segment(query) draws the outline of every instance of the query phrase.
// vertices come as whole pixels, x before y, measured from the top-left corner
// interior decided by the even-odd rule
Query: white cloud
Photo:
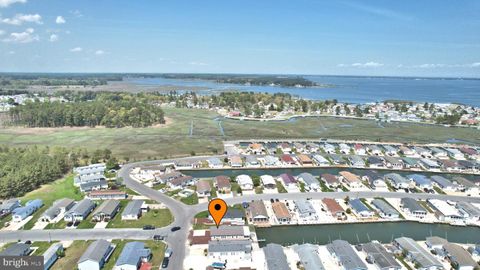
[[[469,65],[472,67],[480,67],[480,62],[476,62]]]
[[[71,14],[78,18],[84,17],[83,16],[83,14],[78,10],[77,10],[70,11]]]
[[[0,36],[5,34],[5,31],[4,30],[0,30]]]
[[[361,63],[346,64],[340,64],[336,66],[341,67],[354,67],[363,68],[367,68],[374,67],[372,68],[380,67],[384,66],[384,64],[376,62],[370,61],[371,62]]]
[[[201,62],[197,62],[193,61],[189,63],[190,65],[199,66],[205,66],[209,65],[209,64]]]
[[[70,52],[81,52],[84,50],[80,47],[77,47],[70,49]]]
[[[0,0],[0,7],[7,7],[11,5],[11,4],[18,3],[25,3],[28,1],[24,0]]]
[[[95,55],[102,55],[106,53],[102,50],[97,50],[96,52],[95,50]]]
[[[50,35],[49,40],[51,42],[55,42],[59,40],[59,36],[55,34],[51,34],[53,35]]]
[[[24,32],[20,32],[18,33],[14,32],[10,34],[8,38],[3,39],[3,42],[20,43],[28,43],[40,40],[38,35],[34,35],[34,29],[32,28],[27,28]]]
[[[42,17],[38,14],[17,14],[12,18],[6,18],[1,20],[3,23],[13,25],[21,25],[24,23],[30,23],[43,24],[42,19],[41,21]]]
[[[65,24],[66,22],[66,21],[63,16],[57,16],[56,21],[55,20],[56,24]]]

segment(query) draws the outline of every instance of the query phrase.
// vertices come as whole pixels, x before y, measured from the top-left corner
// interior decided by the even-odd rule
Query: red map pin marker
[[[225,201],[221,199],[217,198],[215,198],[209,202],[208,209],[208,210],[214,221],[217,227],[218,228],[223,218],[227,211],[227,205]]]

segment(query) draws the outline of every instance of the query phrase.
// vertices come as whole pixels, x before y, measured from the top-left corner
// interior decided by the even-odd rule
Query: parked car
[[[154,235],[153,238],[155,241],[161,241],[165,239],[166,238],[162,235]]]
[[[174,251],[170,248],[167,248],[164,255],[165,258],[170,258],[172,256],[173,252]]]
[[[167,268],[169,263],[169,258],[165,257],[162,262],[161,268],[162,267],[163,268]]]
[[[173,227],[171,229],[172,233],[173,232],[177,231],[181,229],[181,227],[177,226]]]
[[[150,225],[145,225],[144,227],[143,225],[143,230],[153,230],[156,228],[154,226]]]

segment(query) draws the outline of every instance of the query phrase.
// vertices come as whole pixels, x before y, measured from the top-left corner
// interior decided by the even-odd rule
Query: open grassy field
[[[169,123],[164,126],[143,128],[121,128],[117,129],[97,128],[60,128],[56,129],[22,128],[6,128],[0,130],[0,143],[12,146],[37,145],[61,146],[78,148],[83,147],[92,150],[100,148],[109,148],[119,158],[129,157],[130,160],[139,160],[190,155],[193,150],[197,155],[204,154],[221,153],[223,149],[221,142],[225,140],[261,138],[320,138],[353,139],[379,141],[417,142],[445,142],[452,139],[480,144],[480,130],[427,125],[400,123],[377,123],[373,121],[327,117],[315,118],[300,118],[289,121],[273,122],[242,121],[221,119],[222,132],[215,112],[204,110],[165,108],[165,113]]]
[[[121,208],[119,212],[112,220],[108,223],[107,228],[141,228],[145,225],[152,225],[156,227],[163,227],[173,222],[173,217],[169,209],[152,209],[146,213],[143,213],[141,217],[137,220],[121,220],[121,212],[125,207],[128,201],[121,201]]]
[[[78,240],[80,241],[74,241],[71,246],[65,249],[65,257],[59,259],[51,268],[51,270],[56,270],[75,269],[76,266],[79,259],[83,253],[87,248],[92,241],[84,241]]]

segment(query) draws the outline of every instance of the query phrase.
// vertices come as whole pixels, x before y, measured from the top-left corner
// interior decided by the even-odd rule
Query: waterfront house
[[[358,144],[358,143],[354,145],[354,153],[357,155],[366,155],[367,153],[366,154],[366,149],[364,148],[362,144]]]
[[[410,216],[413,217],[417,218],[422,219],[427,215],[427,210],[414,199],[410,198],[406,197],[408,198],[403,198],[402,197],[400,206],[405,213]]]
[[[239,168],[243,167],[243,162],[241,156],[237,155],[234,155],[229,157],[229,165],[233,168]]]
[[[268,270],[290,270],[289,263],[288,265],[287,257],[285,254],[281,245],[273,243],[269,243],[263,248],[262,249],[264,253],[265,257],[265,269]]]
[[[259,177],[264,188],[269,189],[276,189],[276,182],[272,175],[263,175]]]
[[[330,164],[330,162],[325,158],[321,155],[317,154],[316,154],[314,155],[313,156],[313,160],[315,165],[318,166],[329,166]]]
[[[59,216],[63,215],[74,206],[74,200],[68,198],[64,198],[56,201],[44,212],[40,218],[41,221],[46,222],[52,222]]]
[[[142,214],[142,209],[146,209],[145,208],[144,204],[146,203],[142,200],[131,200],[124,209],[122,213],[121,218],[123,220],[137,220]]]
[[[443,250],[445,254],[447,259],[455,269],[462,270],[472,270],[477,269],[480,267],[477,263],[472,257],[469,252],[459,245],[452,243],[447,243],[443,245]]]
[[[346,171],[343,171],[339,172],[340,176],[340,180],[345,184],[346,184],[349,189],[357,189],[363,187],[360,177],[350,172]]]
[[[458,202],[456,203],[456,207],[460,212],[465,220],[467,224],[475,224],[479,222],[480,220],[480,208],[475,207],[474,205],[468,202],[464,202],[462,201],[463,202]]]
[[[292,156],[292,155],[287,154],[283,154],[282,156],[281,154],[280,160],[282,164],[282,165],[287,166],[297,165],[296,164],[296,163]]]
[[[398,152],[397,148],[393,146],[389,145],[384,145],[385,153],[386,155],[391,157],[396,156],[398,156],[397,152]]]
[[[217,261],[222,261],[220,262],[229,261],[241,260],[244,261],[251,261],[252,257],[252,244],[250,240],[213,240],[208,242],[208,258]]]
[[[280,162],[278,158],[274,156],[269,155],[262,157],[263,163],[263,165],[266,167],[274,167],[280,164]]]
[[[377,209],[378,209],[380,217],[384,218],[385,219],[398,219],[400,216],[399,212],[383,199],[376,199],[372,200],[372,205]]]
[[[479,157],[479,153],[476,149],[468,147],[461,147],[459,150],[468,158],[473,159],[477,159]]]
[[[439,170],[441,166],[440,165],[439,163],[438,163],[434,160],[426,158],[422,158],[421,160],[420,158],[420,166],[424,168],[426,170]]]
[[[95,207],[96,206],[94,202],[88,199],[84,199],[74,205],[70,210],[66,212],[64,216],[64,220],[67,222],[73,222],[82,221],[92,212]]]
[[[400,146],[399,149],[402,154],[406,156],[413,156],[415,155],[415,151],[414,151],[410,148],[406,146]]]
[[[476,162],[468,160],[458,160],[457,163],[461,171],[462,170],[469,171],[473,171],[473,172],[478,170],[479,166]]]
[[[167,182],[167,186],[173,189],[177,189],[184,188],[188,186],[192,185],[195,183],[195,179],[192,176],[188,175],[182,175],[182,176],[172,179]]]
[[[427,177],[424,175],[416,174],[412,174],[407,176],[407,177],[416,184],[414,185],[418,188],[422,190],[431,190],[433,189],[433,185],[431,180]]]
[[[376,214],[371,209],[366,206],[366,204],[359,199],[353,199],[349,200],[349,205],[352,207],[353,211],[358,218],[371,218]]]
[[[107,222],[113,219],[115,215],[116,215],[120,208],[120,202],[117,200],[105,200],[93,213],[93,221],[98,222],[106,221]]]
[[[195,184],[196,188],[197,195],[200,197],[207,197],[211,195],[211,188],[210,181],[206,180],[200,180]]]
[[[263,153],[265,149],[264,150],[263,144],[257,143],[251,143],[250,145],[249,143],[248,150],[249,152],[255,155],[259,155]]]
[[[242,190],[253,190],[254,186],[253,181],[251,177],[247,175],[238,175],[235,180],[237,180],[236,181]]]
[[[298,174],[297,179],[305,184],[304,186],[306,191],[315,191],[320,190],[320,186],[319,182],[312,174],[303,172],[305,173]]]
[[[456,176],[452,178],[453,182],[457,184],[459,187],[459,189],[469,194],[479,195],[480,187],[475,185],[473,182],[461,176]]]
[[[437,270],[443,269],[442,263],[437,260],[431,253],[423,248],[414,240],[410,238],[405,237],[401,237],[395,239],[393,243],[401,252],[405,252],[407,259],[411,261],[419,267],[416,269],[429,270]]]
[[[231,188],[230,177],[224,175],[214,176],[214,184],[217,190],[217,191],[226,193],[230,192]]]
[[[455,160],[445,159],[447,160],[438,160],[439,163],[442,169],[449,172],[458,172],[461,170],[459,165],[458,164]]]
[[[394,169],[398,170],[403,169],[404,165],[403,161],[399,158],[397,158],[389,156],[385,156],[385,164],[387,168]]]
[[[0,256],[26,256],[30,254],[31,252],[31,245],[29,244],[17,242],[18,243],[14,243],[5,248],[1,253],[0,251]]]
[[[223,168],[223,163],[219,158],[213,157],[212,158],[208,158],[207,161],[209,169],[210,168],[218,169],[219,168]]]
[[[451,192],[457,191],[459,186],[453,183],[449,180],[442,176],[439,175],[435,175],[430,177],[434,185],[438,187],[444,191]]]
[[[448,159],[448,155],[446,151],[442,149],[436,147],[432,147],[429,149],[431,149],[433,157],[439,159]]]
[[[39,199],[34,199],[36,200],[31,200],[26,203],[25,206],[16,208],[12,211],[12,221],[17,222],[19,222],[25,219],[31,215],[35,212],[41,207],[43,206],[43,201]]]
[[[317,218],[317,214],[314,208],[310,202],[311,201],[305,200],[294,200],[295,207],[299,217],[303,219],[315,219]]]
[[[370,168],[384,168],[385,166],[385,162],[384,158],[376,156],[369,156],[367,159],[367,163]]]
[[[58,258],[58,253],[63,251],[63,245],[60,243],[54,243],[43,253],[44,265],[44,269],[46,270],[50,269],[53,264],[55,263]]]
[[[325,268],[319,256],[318,246],[317,245],[309,244],[304,244],[300,245],[294,245],[293,247],[294,251],[298,254],[302,268],[306,270],[324,270]]]
[[[287,173],[284,173],[280,175],[278,179],[281,181],[285,188],[289,191],[296,191],[298,190],[297,181],[292,175]]]
[[[394,256],[385,249],[381,243],[373,241],[362,245],[362,249],[366,255],[367,262],[372,263],[376,265],[377,269],[382,270],[399,270],[403,268],[397,261]]]
[[[247,210],[247,218],[248,216],[250,222],[262,224],[263,223],[268,223],[269,221],[269,216],[266,209],[264,202],[261,200],[256,200],[258,201],[253,201],[249,203]]]
[[[327,173],[321,175],[321,180],[330,188],[339,188],[341,185],[340,181],[337,177],[337,176]]]
[[[297,158],[302,166],[309,166],[313,165],[313,161],[312,160],[308,155],[304,154],[301,154],[297,155]]]
[[[349,164],[353,167],[361,168],[365,167],[365,162],[362,157],[356,155],[352,155],[348,157]]]
[[[330,216],[338,220],[344,220],[346,219],[346,215],[344,210],[341,206],[335,199],[329,198],[325,198],[321,200],[324,208]]]
[[[419,160],[414,158],[404,157],[402,159],[404,163],[405,168],[410,169],[419,169],[420,167]]]
[[[368,171],[365,171],[363,177],[362,175],[362,180],[364,180],[368,182],[370,187],[374,190],[385,189],[387,189],[387,186],[383,178],[378,172],[370,170],[366,170]]]
[[[447,151],[449,157],[450,157],[457,160],[464,160],[465,158],[464,154],[459,150],[456,148],[448,148],[444,149]]]
[[[157,180],[158,180],[159,183],[167,183],[171,181],[176,178],[182,177],[183,175],[181,172],[177,171],[171,171],[171,172],[159,175]]]
[[[140,265],[145,262],[148,262],[152,256],[152,253],[150,249],[145,247],[145,244],[142,242],[133,241],[135,242],[130,242],[126,243],[115,264],[113,270],[135,270],[139,269]]]
[[[453,222],[460,221],[464,219],[463,216],[458,209],[453,206],[449,204],[445,201],[436,199],[428,199],[427,201],[430,207],[434,212],[437,219],[441,221],[448,222]]]
[[[372,144],[371,144],[367,146],[367,150],[371,155],[378,156],[383,155],[382,149],[381,146]]]
[[[100,190],[96,191],[93,191],[89,193],[87,197],[92,200],[106,200],[111,199],[122,200],[127,198],[127,196],[126,192],[119,190]]]
[[[175,165],[174,166],[176,170],[186,170],[194,168],[196,163],[190,161],[184,160],[178,160],[180,161],[175,161]]]
[[[243,210],[244,209],[240,209],[229,207],[222,220],[225,224],[238,225],[244,225],[245,223],[245,214]],[[213,220],[211,216],[208,217],[212,220]]]
[[[290,223],[291,219],[291,216],[289,211],[285,204],[285,203],[277,201],[272,203],[272,209],[276,219],[279,224],[286,224]]]
[[[250,239],[250,230],[248,226],[235,226],[223,225],[218,227],[218,228],[214,226],[210,228],[210,234],[211,240],[246,240]]]
[[[410,185],[411,181],[408,179],[396,173],[389,173],[384,176],[386,181],[387,181],[396,189],[406,189],[410,187]]]
[[[344,160],[342,156],[335,154],[330,154],[329,157],[334,165],[345,165],[346,163],[346,161]]]
[[[278,148],[283,152],[281,153],[289,154],[287,153],[292,153],[292,149],[290,144],[285,142],[278,144]]]
[[[344,143],[340,143],[339,146],[339,150],[341,154],[349,155],[351,150],[351,147],[348,145]]]
[[[92,242],[80,258],[77,265],[78,270],[100,270],[108,260],[116,246],[105,240],[97,240]]]
[[[257,158],[258,157],[252,156],[246,156],[246,158],[245,163],[247,167],[260,167],[260,164]]]
[[[345,270],[367,270],[367,267],[348,242],[343,240],[335,240],[330,243],[326,245],[327,249],[340,267]]]
[[[319,145],[315,143],[311,142],[308,142],[306,145],[306,150],[310,153],[314,153],[318,152],[319,148]]]
[[[437,236],[429,236],[431,237],[427,237],[425,243],[430,250],[438,251],[437,252],[442,250],[444,245],[449,242],[445,239]]]

